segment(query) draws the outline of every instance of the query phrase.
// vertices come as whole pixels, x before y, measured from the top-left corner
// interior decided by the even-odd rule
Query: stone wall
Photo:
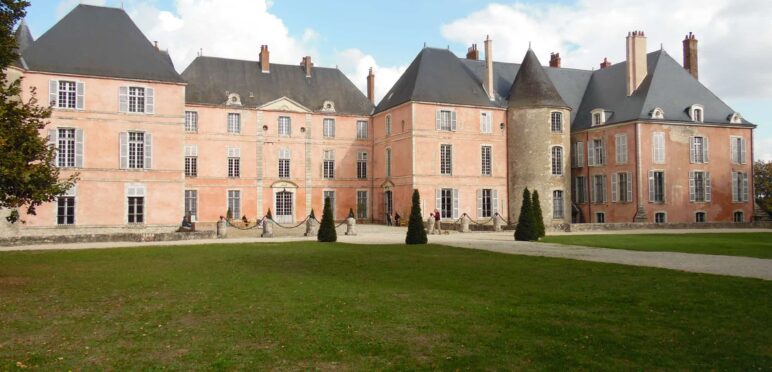
[[[0,238],[0,246],[14,246],[38,244],[57,244],[80,243],[115,242],[143,242],[166,241],[179,241],[205,239],[215,239],[215,231],[197,231],[188,233],[171,232],[159,233],[144,232],[138,233],[89,234],[56,235],[40,236],[27,236]]]
[[[761,228],[772,229],[772,222],[756,222],[752,223],[669,223],[665,224],[645,223],[597,223],[575,224],[570,224],[565,231],[574,232],[608,231],[629,230],[665,230],[688,229],[702,229],[706,230],[713,229],[732,229]]]

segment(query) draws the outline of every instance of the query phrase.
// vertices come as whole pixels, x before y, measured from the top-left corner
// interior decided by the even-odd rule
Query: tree
[[[767,213],[772,214],[772,161],[766,161],[760,160],[755,162],[753,166],[754,178],[753,182],[755,194],[755,199],[759,206],[767,212]]]
[[[322,218],[319,230],[318,229],[317,240],[321,242],[337,242],[337,235],[334,224],[330,202],[330,198],[325,198]]]
[[[25,9],[30,2],[15,0],[1,0],[0,5],[0,155],[0,209],[8,209],[12,211],[6,219],[12,223],[22,220],[18,209],[25,209],[26,214],[35,216],[37,207],[44,203],[51,202],[71,188],[78,179],[78,174],[73,174],[60,181],[59,169],[55,165],[56,154],[54,148],[48,145],[48,140],[40,135],[40,131],[44,129],[51,114],[51,108],[38,106],[35,88],[30,89],[30,98],[26,102],[21,98],[21,78],[10,82],[6,72],[8,67],[19,58],[16,41],[13,35],[13,27],[26,13]]]
[[[532,194],[532,206],[534,214],[534,219],[538,237],[546,237],[546,231],[543,219],[542,209],[541,209],[538,191],[534,190]]]
[[[426,231],[424,227],[420,204],[420,198],[419,191],[415,189],[412,196],[412,203],[411,212],[409,218],[407,235],[405,240],[406,244],[425,244],[428,242]]]
[[[536,229],[531,197],[530,193],[526,186],[523,192],[522,199],[522,204],[515,232],[515,240],[522,241],[533,241],[538,239],[538,233]]]

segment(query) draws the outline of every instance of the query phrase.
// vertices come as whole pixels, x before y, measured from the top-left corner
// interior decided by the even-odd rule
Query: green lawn
[[[759,280],[695,274],[666,270],[535,257],[517,256],[439,246],[364,246],[310,243],[192,246],[97,250],[0,253],[0,370],[18,370],[17,365],[45,370],[232,369],[443,369],[637,369],[755,370],[772,368],[772,283]]]
[[[772,232],[768,233],[701,233],[679,234],[639,234],[611,235],[571,235],[547,236],[540,241],[544,242],[597,247],[643,251],[660,251],[755,257],[759,258],[772,259]]]

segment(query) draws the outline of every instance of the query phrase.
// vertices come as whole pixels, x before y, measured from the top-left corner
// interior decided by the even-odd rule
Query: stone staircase
[[[753,221],[756,222],[772,222],[772,216],[763,209],[760,207],[758,203],[754,203]]]

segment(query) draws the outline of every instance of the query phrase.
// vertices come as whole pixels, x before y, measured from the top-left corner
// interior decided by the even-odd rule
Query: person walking
[[[437,233],[438,234],[442,234],[441,223],[441,215],[439,210],[437,209],[435,209],[434,213],[435,225],[435,229]]]
[[[395,213],[395,218],[394,216],[395,224],[397,227],[401,226],[400,224],[401,216],[397,213]]]
[[[393,226],[391,215],[390,211],[389,213],[388,211],[386,214],[386,222],[387,226]]]

